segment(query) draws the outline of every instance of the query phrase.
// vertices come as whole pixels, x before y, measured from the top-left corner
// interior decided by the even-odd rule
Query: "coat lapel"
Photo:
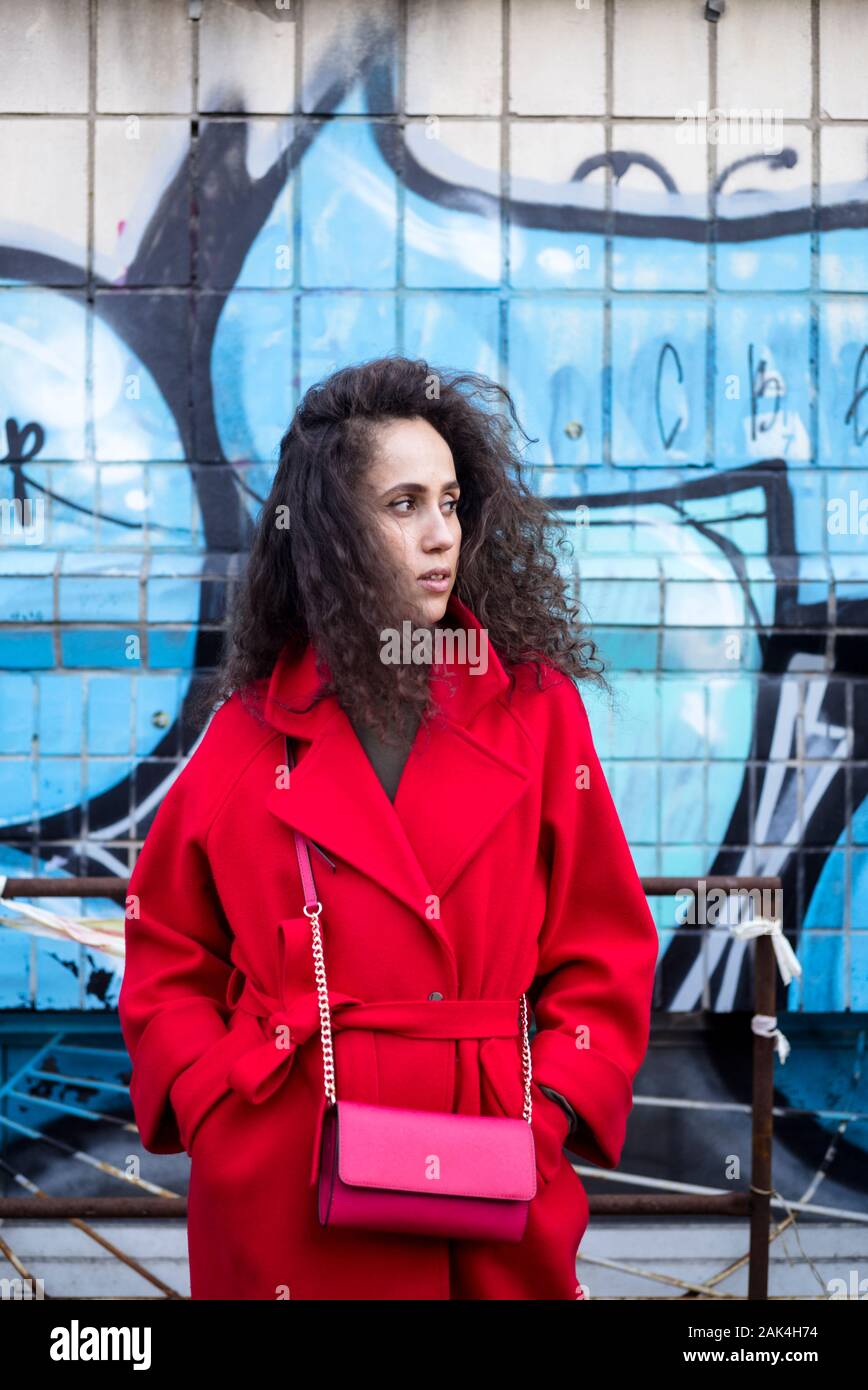
[[[498,751],[492,735],[487,738],[467,727],[481,708],[507,690],[508,676],[490,643],[487,670],[473,675],[463,662],[448,666],[454,689],[451,693],[442,668],[431,668],[432,691],[446,722],[419,728],[403,771],[394,804],[389,800],[345,712],[333,696],[303,712],[318,681],[313,648],[310,643],[301,658],[292,662],[282,652],[269,681],[264,714],[273,726],[311,744],[292,771],[289,788],[272,787],[267,796],[267,807],[274,815],[379,884],[411,910],[451,949],[437,915],[431,916],[432,899],[443,897],[528,787],[532,768],[511,761]],[[483,630],[474,614],[453,594],[448,607],[465,629]]]

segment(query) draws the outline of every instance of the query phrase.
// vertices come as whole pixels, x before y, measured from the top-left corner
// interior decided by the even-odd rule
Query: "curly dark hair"
[[[409,716],[429,720],[435,711],[425,663],[388,665],[380,659],[382,629],[402,627],[396,572],[374,530],[363,483],[369,462],[376,456],[378,423],[420,417],[437,430],[452,452],[461,491],[457,510],[462,532],[454,592],[477,617],[514,684],[514,667],[531,661],[542,684],[541,659],[577,680],[591,680],[608,689],[595,642],[577,626],[578,608],[569,603],[555,553],[565,542],[562,534],[550,540],[548,530],[562,525],[523,480],[523,465],[512,437],[511,421],[530,439],[519,423],[511,393],[481,373],[437,369],[424,360],[393,355],[342,368],[306,391],[281,442],[277,472],[258,519],[246,568],[231,609],[227,638],[217,671],[195,704],[203,713],[239,689],[255,714],[279,652],[288,643],[291,656],[300,655],[310,638],[328,665],[333,681],[322,680],[314,702],[334,693],[352,720],[370,726],[388,743]]]

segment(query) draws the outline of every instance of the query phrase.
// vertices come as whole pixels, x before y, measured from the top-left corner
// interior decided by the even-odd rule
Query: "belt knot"
[[[318,1003],[316,993],[298,996],[287,1005],[261,992],[251,981],[247,980],[236,1007],[262,1019],[267,1037],[235,1059],[228,1076],[229,1084],[251,1102],[257,1104],[267,1099],[283,1082],[291,1071],[298,1048],[319,1030]]]

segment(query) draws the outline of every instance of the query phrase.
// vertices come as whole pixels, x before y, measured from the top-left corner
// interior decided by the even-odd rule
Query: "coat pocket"
[[[226,1033],[210,1046],[192,1063],[181,1072],[172,1085],[170,1093],[171,1104],[177,1118],[179,1133],[186,1152],[192,1156],[193,1145],[198,1129],[210,1111],[230,1090],[228,1073],[234,1061],[257,1040],[258,1030],[254,1037],[255,1023],[251,1017],[239,1011],[231,1015]]]
[[[524,1101],[520,1043],[508,1038],[489,1038],[482,1043],[479,1054],[483,1077],[483,1098],[487,1093],[497,1112],[515,1118],[522,1118]],[[537,1174],[541,1185],[549,1183],[559,1170],[562,1160],[564,1142],[569,1131],[570,1120],[564,1109],[541,1091],[536,1082],[531,1079],[531,1099],[532,1105],[531,1128],[534,1138]]]

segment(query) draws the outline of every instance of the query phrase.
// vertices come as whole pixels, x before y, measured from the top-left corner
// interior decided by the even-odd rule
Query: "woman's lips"
[[[438,593],[444,592],[448,589],[450,582],[450,576],[445,575],[438,577],[420,578],[417,582],[430,591]]]

